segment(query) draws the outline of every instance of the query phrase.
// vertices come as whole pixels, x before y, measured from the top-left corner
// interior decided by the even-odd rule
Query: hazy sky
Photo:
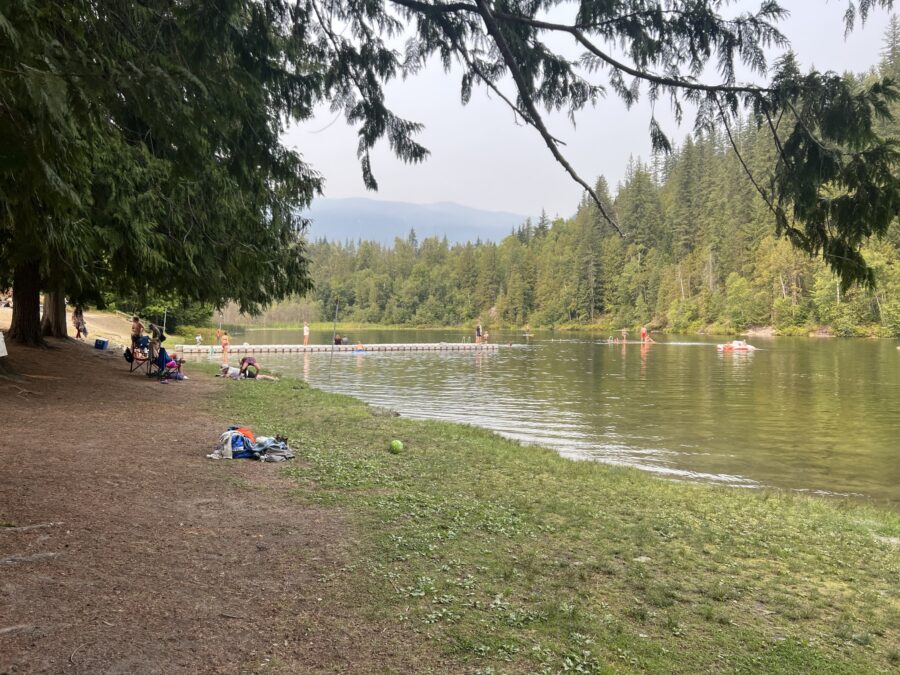
[[[480,208],[535,215],[545,208],[549,215],[569,216],[574,210],[583,191],[555,161],[536,130],[517,125],[506,104],[482,90],[475,90],[468,106],[460,105],[458,73],[447,75],[436,62],[418,76],[388,86],[388,105],[398,114],[426,125],[419,139],[432,153],[422,165],[405,165],[394,157],[385,142],[376,147],[372,157],[379,190],[376,194],[365,189],[356,155],[357,132],[324,106],[314,118],[289,130],[284,142],[298,150],[326,179],[325,197],[360,197],[421,203],[449,201]],[[587,108],[578,115],[574,129],[565,114],[544,115],[551,133],[568,143],[563,152],[580,175],[592,183],[599,174],[605,175],[613,188],[622,177],[630,155],[649,157],[649,103],[643,102],[628,110],[612,91],[593,108]],[[889,14],[878,10],[844,41],[842,17],[847,0],[782,0],[792,15],[780,25],[805,68],[813,65],[820,70],[863,71],[877,62]],[[664,102],[657,103],[657,118],[670,121],[664,128],[670,137],[680,142],[690,131],[693,119],[687,115],[681,129],[675,126]],[[728,12],[758,8],[761,1],[736,3]],[[505,91],[512,98],[513,87],[510,81]]]

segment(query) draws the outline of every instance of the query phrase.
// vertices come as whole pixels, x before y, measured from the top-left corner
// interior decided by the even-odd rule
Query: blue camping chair
[[[150,366],[152,362],[152,358],[150,340],[149,336],[141,336],[132,340],[132,352],[131,350],[132,359],[130,362],[130,372],[134,372],[139,370],[143,370],[150,376]]]

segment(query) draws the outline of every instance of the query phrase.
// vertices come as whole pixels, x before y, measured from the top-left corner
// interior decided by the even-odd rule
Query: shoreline
[[[752,669],[772,672],[889,670],[900,664],[896,576],[900,571],[900,515],[888,509],[841,498],[822,498],[775,490],[751,491],[667,481],[635,469],[568,460],[549,448],[523,445],[482,429],[461,424],[394,417],[355,398],[310,388],[299,379],[287,377],[276,383],[227,383],[220,404],[244,423],[280,430],[296,440],[299,462],[283,472],[309,501],[348,510],[357,526],[356,564],[340,580],[369,595],[375,616],[399,617],[445,657],[464,669],[561,670],[566,659],[583,658],[587,673],[612,666],[656,672]],[[398,455],[387,451],[392,438],[406,446]]]
[[[838,335],[830,326],[811,326],[782,331],[772,326],[754,326],[740,331],[716,329],[722,328],[713,324],[697,330],[682,332],[663,330],[652,330],[650,334],[719,337],[737,336],[746,337],[777,337],[882,339],[897,340],[900,336],[879,336],[864,327],[854,327],[861,332],[855,335]],[[127,320],[113,312],[105,310],[92,310],[85,313],[88,325],[93,335],[111,337],[115,342],[125,344],[129,342],[130,326]],[[416,331],[443,331],[464,334],[474,334],[474,325],[435,326],[425,325],[370,324],[357,322],[338,322],[336,330],[339,334],[355,331],[382,331],[387,332]],[[526,330],[531,335],[538,333],[559,333],[574,334],[581,333],[594,336],[614,334],[622,330],[605,325],[563,324],[554,326],[530,327]],[[277,323],[272,325],[262,326],[254,324],[226,324],[224,328],[241,333],[249,333],[265,331],[302,331],[303,323]],[[169,336],[190,345],[190,338],[196,333],[204,334],[205,344],[212,344],[216,325],[201,327],[187,325]],[[525,334],[525,327],[498,324],[492,329],[499,333]],[[334,324],[327,322],[310,322],[310,329],[317,332],[330,332]],[[8,323],[12,311],[8,308],[0,308],[0,313],[8,314],[4,323]],[[628,327],[629,332],[637,334],[641,326]]]
[[[523,445],[470,425],[398,417],[353,398],[310,388],[296,377],[268,383],[211,378],[215,363],[190,365],[191,380],[164,386],[128,372],[117,356],[68,341],[51,351],[13,348],[27,382],[0,392],[25,425],[10,429],[10,454],[28,446],[43,455],[41,463],[8,460],[4,515],[9,553],[59,551],[58,556],[7,568],[16,589],[10,623],[29,628],[6,637],[17,664],[40,658],[48,670],[59,670],[76,651],[78,667],[100,671],[146,645],[146,657],[171,669],[254,669],[264,655],[293,673],[330,670],[481,672],[887,672],[900,667],[900,514],[849,500],[667,481],[635,469],[568,460],[549,448]],[[249,424],[259,433],[287,435],[298,457],[284,466],[243,461],[215,462],[202,457],[224,425]],[[161,446],[153,433],[129,442],[134,417],[122,400],[143,398],[179,409],[178,433]],[[223,622],[222,614],[259,620],[271,641]],[[30,530],[32,524],[62,522],[67,528]],[[248,566],[265,565],[267,575],[247,575]],[[200,649],[194,644],[198,622],[204,625]],[[118,615],[124,597],[133,615]],[[70,627],[64,632],[41,629],[62,623]],[[389,450],[394,439],[404,444],[396,455]],[[70,429],[84,427],[75,445]]]
[[[782,330],[770,325],[766,326],[755,326],[740,330],[724,330],[717,326],[711,325],[698,330],[684,331],[652,330],[651,335],[674,335],[720,337],[736,336],[747,337],[781,337],[878,339],[897,340],[900,336],[878,335],[864,327],[856,327],[861,333],[852,335],[838,335],[830,326],[812,326]],[[340,333],[351,331],[382,331],[387,332],[414,331],[443,331],[469,334],[474,332],[474,326],[462,325],[445,326],[423,325],[388,325],[351,322],[338,322],[336,330]],[[563,324],[552,326],[542,326],[528,327],[527,332],[531,335],[538,333],[582,333],[592,335],[604,335],[615,334],[621,331],[621,327],[617,328],[579,324]],[[304,324],[279,323],[273,325],[261,326],[254,324],[228,324],[228,329],[247,333],[266,331],[301,331]],[[525,334],[526,328],[517,326],[486,326],[491,330],[505,334]],[[311,330],[318,332],[332,330],[332,323],[312,322],[310,326]],[[638,334],[640,326],[626,327],[631,333]]]

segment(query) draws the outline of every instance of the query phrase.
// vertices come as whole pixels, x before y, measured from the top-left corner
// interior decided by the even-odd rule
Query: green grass
[[[287,433],[299,457],[283,474],[296,483],[298,498],[336,507],[351,515],[353,547],[352,563],[328,581],[358,598],[358,618],[395,621],[406,627],[412,639],[460,672],[884,672],[900,670],[900,515],[855,503],[669,482],[634,470],[562,459],[553,451],[521,445],[468,426],[376,416],[360,401],[313,390],[293,379],[274,383],[227,382],[219,403],[230,418],[266,434]],[[398,455],[387,452],[391,439],[402,439],[405,449]]]

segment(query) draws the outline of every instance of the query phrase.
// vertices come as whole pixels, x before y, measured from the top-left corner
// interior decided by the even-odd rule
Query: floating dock
[[[273,344],[269,345],[239,344],[230,344],[228,350],[230,354],[285,353],[322,353],[341,352],[357,353],[368,352],[465,351],[470,352],[497,351],[501,345],[494,343],[481,344],[469,343],[384,343],[380,344],[326,345]],[[176,352],[185,355],[209,355],[222,354],[222,346],[186,345],[176,345]]]

